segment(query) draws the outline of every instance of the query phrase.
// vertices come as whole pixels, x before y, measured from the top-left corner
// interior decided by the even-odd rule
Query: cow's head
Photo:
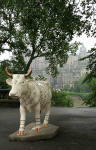
[[[25,78],[29,76],[32,72],[32,69],[30,69],[28,73],[24,74],[13,74],[9,73],[7,68],[6,67],[5,71],[7,75],[11,77],[12,78],[7,79],[6,81],[8,85],[12,86],[12,88],[9,93],[9,96],[15,96],[20,97],[21,95],[21,90],[25,88]]]

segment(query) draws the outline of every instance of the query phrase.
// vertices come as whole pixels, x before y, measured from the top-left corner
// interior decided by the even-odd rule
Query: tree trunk
[[[31,56],[27,64],[25,69],[25,73],[27,73],[30,66],[35,57],[34,56],[36,50],[34,44],[32,45],[33,49]]]
[[[27,73],[32,62],[34,58],[32,57],[31,57],[28,62],[27,64],[24,72]]]

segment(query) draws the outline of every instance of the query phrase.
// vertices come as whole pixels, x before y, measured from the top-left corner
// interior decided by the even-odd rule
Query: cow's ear
[[[8,78],[10,79],[6,79],[6,83],[9,85],[12,85],[12,79]]]

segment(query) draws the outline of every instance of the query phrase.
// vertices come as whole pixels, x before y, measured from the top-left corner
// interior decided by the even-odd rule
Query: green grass
[[[64,92],[68,95],[80,96],[81,98],[85,98],[84,97],[89,95],[89,93],[84,93],[76,92],[66,91],[62,91]]]

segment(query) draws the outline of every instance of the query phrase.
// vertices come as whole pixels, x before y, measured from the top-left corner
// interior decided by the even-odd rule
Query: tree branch
[[[3,49],[3,51],[9,51],[10,53],[11,49]]]

